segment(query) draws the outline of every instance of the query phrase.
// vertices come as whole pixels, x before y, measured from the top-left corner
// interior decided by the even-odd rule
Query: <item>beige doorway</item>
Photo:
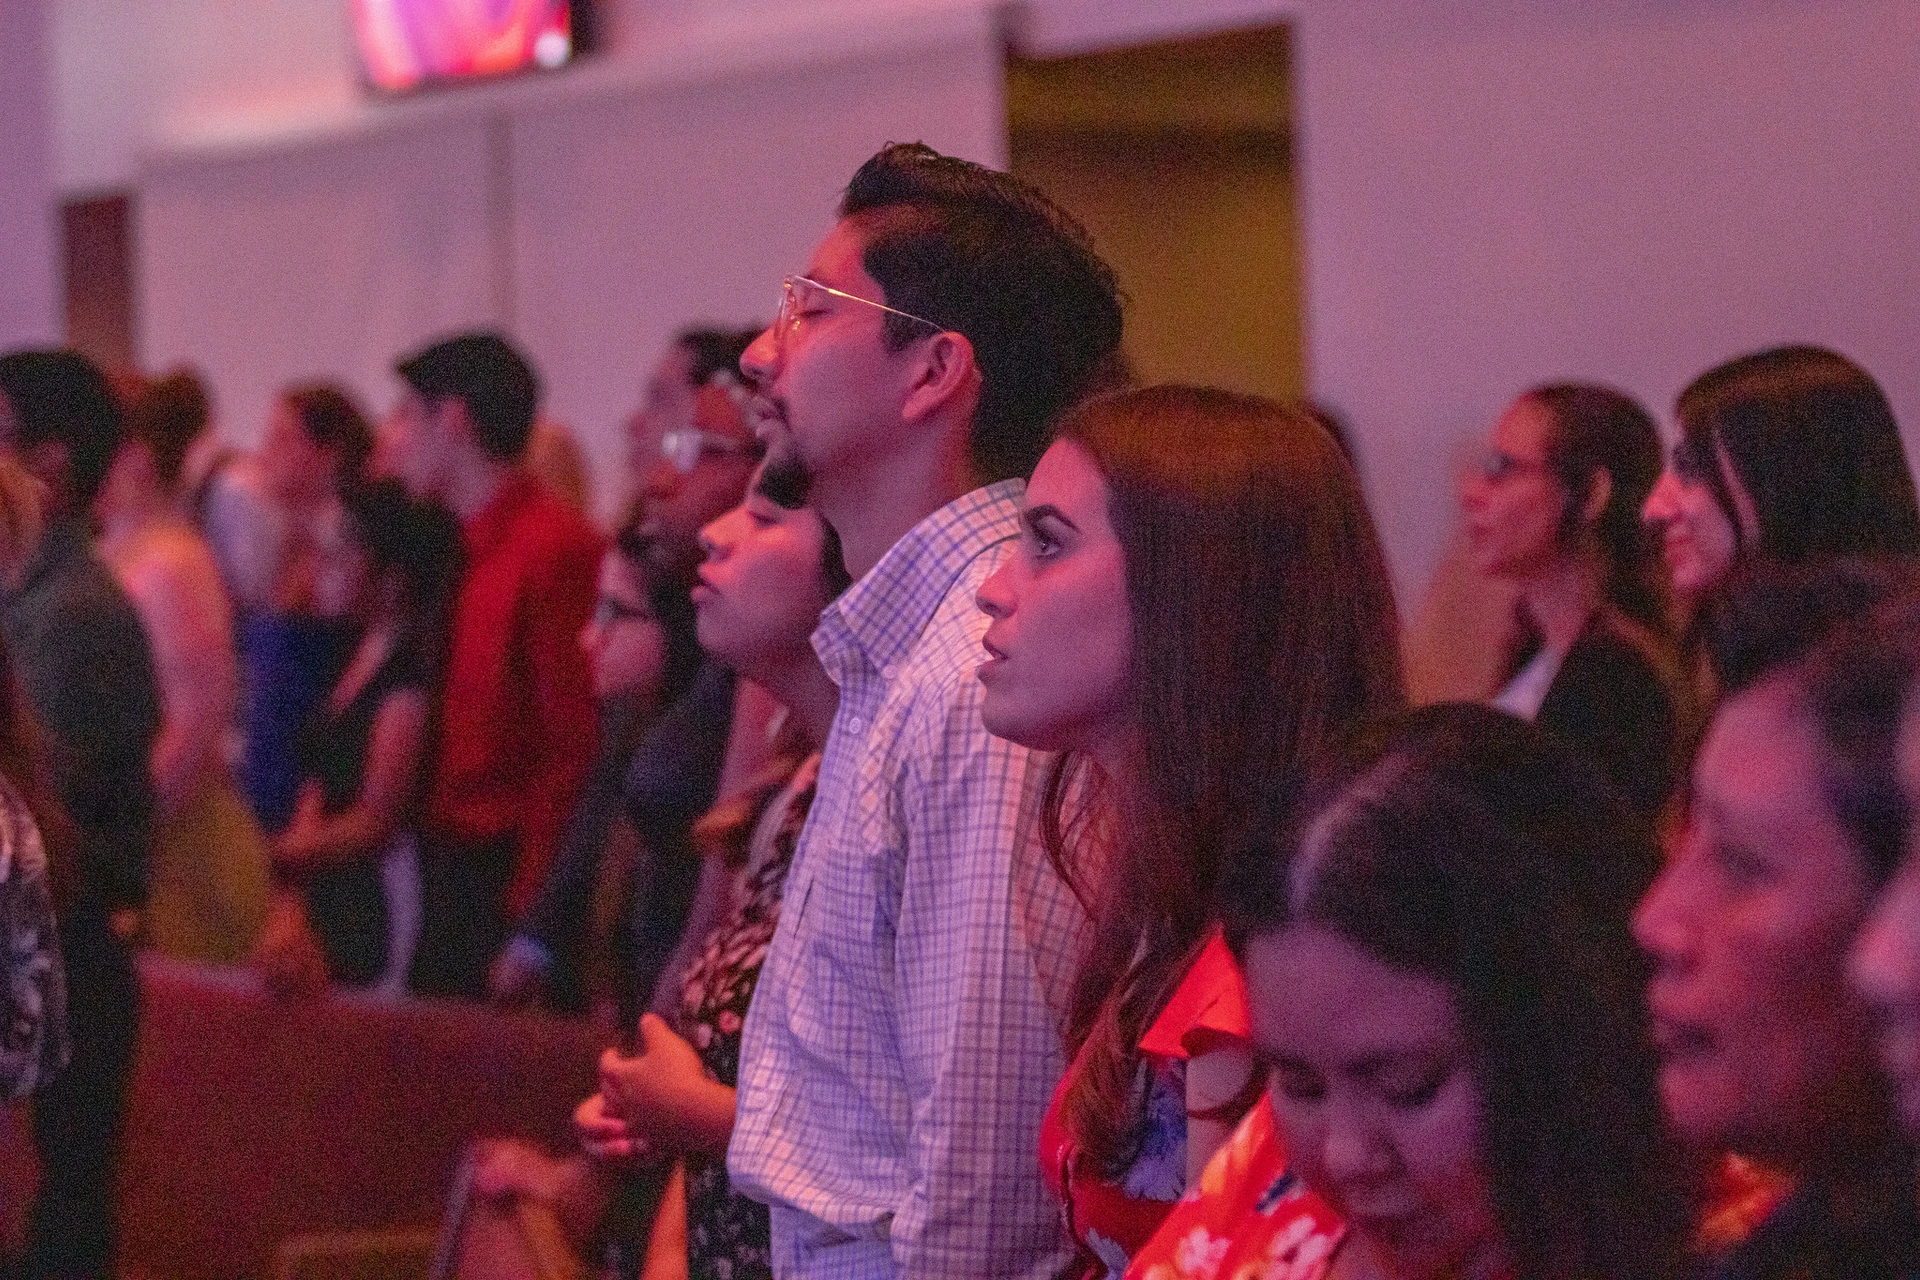
[[[1190,381],[1281,397],[1304,394],[1305,378],[1301,261],[1292,156],[1290,44],[1286,27],[1270,27],[1059,58],[1008,58],[1008,99],[1011,166],[1084,221],[1129,294],[1126,349],[1141,382]]]

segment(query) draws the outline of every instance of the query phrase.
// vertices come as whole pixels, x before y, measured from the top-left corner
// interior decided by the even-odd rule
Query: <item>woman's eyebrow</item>
[[[1023,514],[1023,520],[1029,527],[1037,532],[1042,521],[1051,519],[1057,521],[1068,529],[1077,531],[1079,527],[1056,506],[1052,504],[1042,504],[1027,509]]]

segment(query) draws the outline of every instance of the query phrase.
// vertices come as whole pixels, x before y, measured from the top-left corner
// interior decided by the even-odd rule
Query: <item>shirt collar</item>
[[[885,669],[900,659],[916,641],[954,583],[975,558],[1019,534],[1019,502],[1025,482],[1016,478],[976,489],[926,517],[890,548],[874,568],[827,609],[815,637],[816,648],[832,648],[834,631],[844,631],[875,667]]]

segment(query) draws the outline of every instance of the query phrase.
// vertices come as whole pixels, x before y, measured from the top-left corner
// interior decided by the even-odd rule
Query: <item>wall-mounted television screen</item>
[[[586,50],[591,32],[589,0],[350,0],[352,17],[366,78],[379,90],[402,91],[428,84],[496,77],[530,70],[553,70],[565,65]]]

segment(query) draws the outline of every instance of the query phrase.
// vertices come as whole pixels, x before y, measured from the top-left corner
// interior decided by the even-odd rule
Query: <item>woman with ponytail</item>
[[[1054,864],[1088,910],[1091,924],[1064,1020],[1072,1061],[1041,1132],[1041,1156],[1082,1253],[1075,1274],[1118,1276],[1257,1097],[1240,978],[1218,937],[1215,891],[1223,859],[1263,827],[1266,800],[1295,786],[1309,761],[1356,724],[1397,707],[1402,697],[1396,617],[1382,554],[1356,478],[1332,437],[1302,410],[1220,391],[1158,386],[1093,401],[1070,414],[1032,476],[1019,547],[981,588],[977,601],[992,620],[985,637],[983,721],[992,733],[1033,748],[1060,752],[1041,821]]]
[[[1481,574],[1513,583],[1519,591],[1518,627],[1491,704],[1552,731],[1589,756],[1644,814],[1659,809],[1675,782],[1678,674],[1670,644],[1665,577],[1657,548],[1640,521],[1640,511],[1661,472],[1661,445],[1653,419],[1632,399],[1607,387],[1561,382],[1523,392],[1498,420],[1477,468],[1464,482],[1462,500],[1471,554]]]

